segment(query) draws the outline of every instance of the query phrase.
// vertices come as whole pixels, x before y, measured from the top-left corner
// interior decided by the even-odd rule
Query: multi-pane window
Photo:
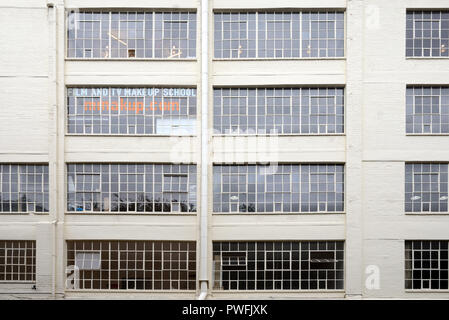
[[[214,88],[214,133],[219,134],[339,134],[344,133],[344,88]]]
[[[196,12],[142,12],[138,11],[120,12],[95,12],[85,11],[83,12],[69,12],[67,25],[68,31],[67,58],[94,58],[98,59],[121,58],[164,58],[168,59],[191,58],[196,58]]]
[[[36,280],[36,241],[14,240],[0,240],[0,281],[32,282]]]
[[[261,213],[269,213],[273,212],[282,213],[317,212],[344,212],[344,165],[336,164],[278,164],[276,172],[271,172],[266,165],[213,165],[213,211],[227,213],[242,213],[246,212]]]
[[[66,132],[76,134],[91,134],[132,135],[136,134],[149,135],[194,135],[196,130],[196,104],[197,100],[195,88],[166,88],[146,87],[142,88],[114,87],[103,88],[79,87],[67,89],[67,111],[68,120]]]
[[[448,212],[448,163],[407,163],[405,166],[405,212]]]
[[[275,59],[288,58],[344,57],[344,12],[292,12],[214,12],[214,58],[232,59],[247,58],[271,58]]]
[[[299,47],[300,27],[300,13],[282,12],[276,12],[270,13],[262,12],[258,14],[258,38],[259,36],[257,57],[262,58],[285,58],[300,57]]]
[[[68,281],[70,287],[75,289],[108,290],[196,290],[196,242],[163,241],[84,241],[67,241],[67,266],[75,266],[79,274]]]
[[[241,13],[214,13],[214,38],[215,58],[256,58],[256,13],[249,13],[243,12]]]
[[[329,12],[327,13],[321,12],[319,13],[305,12],[302,15],[302,57],[340,57],[344,56],[344,13]]]
[[[449,57],[449,11],[408,11],[406,21],[406,57]]]
[[[185,164],[175,165],[171,164],[68,164],[67,169],[68,173],[67,180],[67,211],[72,212],[100,212],[123,213],[145,213],[196,212],[196,166]]]
[[[34,164],[27,165],[23,164],[0,164],[0,212],[10,213],[21,212],[49,212],[49,178],[48,165]]]
[[[342,290],[344,286],[344,241],[332,241],[292,242],[213,242],[213,266],[214,282],[213,289],[218,290]]]
[[[405,241],[405,288],[423,290],[427,289],[434,290],[448,290],[448,241],[437,241],[417,240],[415,241]]]
[[[449,134],[449,87],[407,87],[406,108],[406,132],[408,133],[443,134]]]

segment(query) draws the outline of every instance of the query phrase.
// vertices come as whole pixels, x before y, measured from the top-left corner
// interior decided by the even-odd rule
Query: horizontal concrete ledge
[[[98,299],[119,300],[124,299],[129,300],[145,300],[149,299],[156,300],[177,300],[181,299],[190,300],[195,300],[198,295],[196,291],[193,292],[191,291],[179,293],[180,292],[162,292],[146,291],[140,292],[136,291],[130,292],[122,292],[115,290],[117,291],[111,291],[105,292],[101,291],[89,292],[70,292],[66,291],[64,298],[69,300],[84,299]]]
[[[293,58],[213,58],[212,60],[213,62],[224,61],[278,61],[276,62],[283,61],[312,61],[331,60],[345,60],[348,58],[344,57],[319,57],[321,58],[315,57],[299,57],[295,58],[291,57]]]
[[[195,135],[172,135],[150,134],[82,134],[66,133],[65,136],[68,137],[81,137],[85,138],[86,136],[93,137],[102,137],[119,138],[134,137],[157,138],[199,138],[199,136]]]
[[[166,223],[157,224],[147,223],[125,223],[121,222],[103,223],[76,223],[70,222],[72,223],[65,223],[66,228],[82,226],[95,227],[110,227],[119,228],[124,226],[131,227],[135,226],[136,227],[147,227],[145,226],[152,227],[195,227],[198,225],[195,223],[186,224]]]
[[[24,74],[16,73],[14,74],[0,74],[0,78],[42,78],[49,78],[49,76],[47,75],[42,75]]]
[[[259,217],[266,216],[288,217],[304,216],[308,216],[323,217],[337,215],[345,215],[345,212],[340,212],[318,213],[259,213],[236,213],[218,212],[220,213],[213,212],[215,213],[211,213],[215,216],[246,216],[250,217],[255,216]]]
[[[254,299],[260,300],[261,299],[317,299],[315,298],[324,299],[341,299],[345,298],[345,291],[292,291],[287,292],[287,291],[233,291],[214,291],[208,296],[212,299],[247,299],[249,300]]]
[[[342,9],[346,8],[346,0],[324,0],[318,2],[314,0],[304,0],[300,1],[290,0],[285,0],[271,1],[267,0],[253,1],[231,0],[213,0],[211,7],[214,9],[225,9],[229,8],[238,9],[283,9],[294,8],[295,10],[299,10],[299,7],[308,10],[312,8],[338,9]]]
[[[246,226],[254,226],[258,227],[267,226],[283,226],[287,227],[298,226],[343,226],[346,224],[343,222],[336,222],[334,223],[330,222],[328,223],[324,222],[322,223],[318,222],[314,223],[310,222],[304,222],[294,223],[290,222],[268,223],[260,223],[254,222],[256,223],[223,223],[215,224],[217,223],[212,224],[213,229],[214,228],[224,227],[241,226],[239,227]]]
[[[185,9],[189,10],[194,9],[198,6],[198,1],[194,0],[162,0],[155,2],[150,2],[147,0],[136,0],[131,3],[124,2],[123,0],[99,0],[95,1],[89,0],[66,0],[64,5],[68,8],[121,8],[150,9]]]
[[[65,61],[81,61],[94,62],[105,61],[103,62],[110,61],[140,61],[149,62],[153,61],[158,62],[165,62],[163,61],[172,62],[196,62],[199,60],[196,58],[174,59],[162,58],[106,58],[108,59],[100,58],[75,58],[65,57]]]

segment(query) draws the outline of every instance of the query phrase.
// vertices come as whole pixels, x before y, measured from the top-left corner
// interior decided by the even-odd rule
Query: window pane
[[[449,133],[449,89],[445,87],[407,87],[406,106],[406,133],[445,134]]]
[[[0,164],[0,212],[14,213],[19,212],[49,212],[49,182],[48,165],[44,165],[34,164],[30,165],[20,164]]]
[[[406,34],[406,56],[411,57],[449,57],[449,21],[447,11],[427,11],[424,15],[423,11],[407,11]]]
[[[407,163],[405,166],[405,212],[448,212],[448,164],[443,163],[415,164]]]

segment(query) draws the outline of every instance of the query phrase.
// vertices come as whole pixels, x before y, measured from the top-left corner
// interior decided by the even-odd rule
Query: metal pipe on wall
[[[51,53],[49,59],[49,99],[51,102],[51,107],[53,110],[49,113],[57,111],[57,60],[58,56],[57,39],[58,32],[57,9],[53,2],[48,1],[47,5],[49,17],[49,23],[50,27],[49,34],[49,40],[51,44]],[[51,293],[54,300],[56,297],[56,276],[57,270],[56,266],[57,260],[56,255],[57,230],[58,214],[55,212],[55,217],[51,223],[53,231],[51,252],[52,256],[52,278]],[[52,140],[50,147],[57,146]],[[57,150],[55,150],[55,157],[57,154]],[[51,159],[56,162],[56,159]]]
[[[200,289],[200,294],[197,299],[201,300],[206,299],[208,291],[208,216],[208,168],[209,164],[208,145],[209,141],[208,132],[208,64],[208,18],[209,20],[208,0],[201,0],[201,99],[201,184],[201,196],[200,219],[200,275],[199,279]]]

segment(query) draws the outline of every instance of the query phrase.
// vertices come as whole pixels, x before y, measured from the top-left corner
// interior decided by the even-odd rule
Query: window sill
[[[332,294],[339,293],[344,294],[346,290],[342,289],[332,289],[328,290],[320,289],[308,289],[310,290],[302,289],[295,289],[273,290],[228,290],[212,289],[211,292],[213,294],[221,294],[226,293],[233,294],[237,293],[252,294],[259,294],[259,295],[264,293],[271,294],[291,294],[298,293],[303,294],[318,293],[322,294],[323,293],[334,293]]]
[[[418,293],[433,293],[448,294],[449,292],[449,290],[447,289],[437,290],[439,289],[405,289],[405,292],[409,294]]]
[[[41,215],[46,216],[50,214],[49,212],[0,212],[0,215],[3,215],[8,216],[6,215],[14,216],[21,215],[19,216],[32,215]]]
[[[177,289],[175,290],[148,290],[140,289],[142,290],[136,289],[65,289],[66,294],[67,293],[97,293],[95,294],[104,293],[115,293],[119,294],[124,293],[136,293],[149,294],[147,293],[156,294],[174,294],[172,293],[179,294],[183,294],[181,293],[189,294],[196,293],[196,289],[182,290]]]
[[[406,133],[406,136],[449,136],[449,133]]]
[[[346,134],[345,133],[341,133],[319,134],[304,134],[295,133],[291,134],[214,134],[211,136],[216,137],[249,137],[266,136],[268,137],[273,136],[277,136],[281,137],[283,136],[288,137],[292,137],[301,136],[305,137],[314,136],[312,137],[321,136],[325,137],[328,136],[346,136]]]
[[[449,215],[449,212],[405,212],[405,215],[420,216],[430,216],[441,215],[446,216],[444,215]]]
[[[406,60],[448,60],[449,58],[449,57],[406,57]]]
[[[136,216],[195,216],[198,214],[196,213],[177,213],[179,212],[173,213],[169,212],[163,213],[147,213],[129,212],[131,213],[121,212],[116,213],[108,212],[65,212],[65,215],[76,216],[84,215],[89,216],[101,216],[99,215],[108,216],[131,216],[129,215]]]
[[[195,135],[168,135],[148,134],[82,134],[66,133],[65,136],[76,137],[87,137],[91,136],[98,137],[153,137],[158,138],[158,137],[162,138],[173,137],[188,137],[195,138],[199,136]]]
[[[155,61],[162,62],[166,61],[189,62],[196,62],[199,60],[196,58],[182,58],[178,59],[160,58],[71,58],[65,57],[65,61]]]
[[[213,58],[212,60],[213,62],[218,61],[295,61],[302,60],[306,61],[313,60],[346,60],[346,57],[304,57],[302,58]]]
[[[291,215],[298,216],[305,216],[305,215],[309,216],[313,215],[314,216],[318,215],[322,216],[329,215],[343,215],[346,213],[344,212],[316,212],[308,213],[310,212],[304,213],[293,213],[275,212],[261,213],[253,212],[255,213],[241,212],[228,212],[230,213],[222,212],[214,212],[211,214],[216,215],[237,215],[260,216],[264,215],[265,216],[293,216]]]

